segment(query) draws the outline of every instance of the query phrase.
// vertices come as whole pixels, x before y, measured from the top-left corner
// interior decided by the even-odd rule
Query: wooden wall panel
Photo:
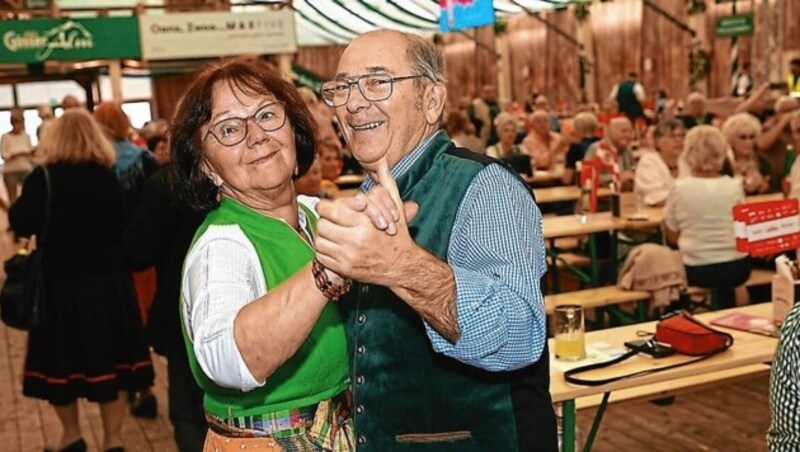
[[[590,18],[594,37],[594,51],[595,87],[598,100],[603,100],[607,98],[613,86],[621,80],[628,72],[636,72],[641,74],[641,60],[642,52],[641,33],[643,9],[643,2],[639,0],[618,0],[611,2],[591,4]]]
[[[547,44],[547,31],[544,24],[527,15],[519,15],[509,19],[507,28],[511,82],[511,96],[514,101],[521,103],[527,100],[532,92],[540,93],[546,91],[546,66]]]
[[[689,92],[690,75],[689,70],[689,48],[691,44],[691,35],[651,8],[645,5],[643,9],[642,22],[642,60],[641,81],[649,98],[654,99],[659,90],[663,89],[672,97],[684,98]],[[659,6],[681,22],[686,23],[687,19],[685,0],[660,0]]]
[[[170,120],[181,98],[192,81],[195,74],[179,74],[181,75],[160,76],[152,79],[152,89],[154,104],[154,117]]]
[[[800,3],[796,0],[785,0],[783,1],[785,9],[783,13],[784,35],[783,39],[784,45],[784,50],[793,53],[796,57],[800,57]]]
[[[552,107],[564,102],[569,106],[574,107],[581,99],[579,80],[579,48],[573,42],[557,32],[551,29],[547,33],[546,81],[543,94],[547,95]],[[559,11],[552,11],[543,15],[545,19],[562,31],[573,37],[576,35],[577,25],[573,11],[567,9]]]
[[[339,59],[346,46],[333,45],[331,46],[320,46],[300,47],[295,55],[295,64],[296,64],[326,80],[331,78],[335,75]]]
[[[716,18],[733,15],[732,4],[724,4],[708,3],[706,14],[708,39],[711,44],[710,54],[711,64],[709,75],[709,88],[708,97],[724,97],[730,95],[732,73],[731,68],[731,55],[733,39],[728,37],[716,37]],[[750,59],[751,37],[737,37],[737,44],[740,62]],[[749,2],[737,2],[737,14],[751,11]],[[750,63],[756,71],[758,66],[763,60],[763,54],[757,47],[756,58]]]
[[[462,99],[467,98],[471,99],[476,97],[480,94],[482,86],[486,85],[497,86],[497,60],[493,27],[488,26],[460,33],[450,33],[443,37],[443,51],[445,62],[445,77],[448,81],[448,105],[456,106],[462,103]]]

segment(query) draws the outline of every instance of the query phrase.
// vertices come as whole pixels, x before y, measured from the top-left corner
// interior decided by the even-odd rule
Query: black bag
[[[4,263],[7,278],[0,292],[0,320],[9,327],[26,331],[30,331],[45,326],[48,320],[47,298],[45,292],[45,284],[43,259],[44,249],[51,211],[51,188],[49,174],[46,166],[41,166],[45,177],[46,195],[45,217],[41,237],[37,237],[37,248],[29,253],[23,249]]]

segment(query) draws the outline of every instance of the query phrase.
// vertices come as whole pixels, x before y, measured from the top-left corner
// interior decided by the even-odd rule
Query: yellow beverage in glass
[[[583,332],[574,332],[570,333],[560,334],[555,336],[555,354],[557,359],[567,361],[575,361],[583,359],[586,355],[585,350],[585,342]]]

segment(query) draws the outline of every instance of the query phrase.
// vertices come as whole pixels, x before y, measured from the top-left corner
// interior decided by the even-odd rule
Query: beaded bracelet
[[[349,279],[344,279],[342,283],[335,284],[330,281],[326,272],[326,267],[315,258],[312,264],[312,273],[317,287],[326,298],[333,301],[337,301],[350,290],[351,282]]]

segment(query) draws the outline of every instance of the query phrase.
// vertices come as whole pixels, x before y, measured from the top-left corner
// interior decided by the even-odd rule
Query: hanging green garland
[[[689,15],[701,13],[706,11],[706,0],[686,0],[687,12]]]

